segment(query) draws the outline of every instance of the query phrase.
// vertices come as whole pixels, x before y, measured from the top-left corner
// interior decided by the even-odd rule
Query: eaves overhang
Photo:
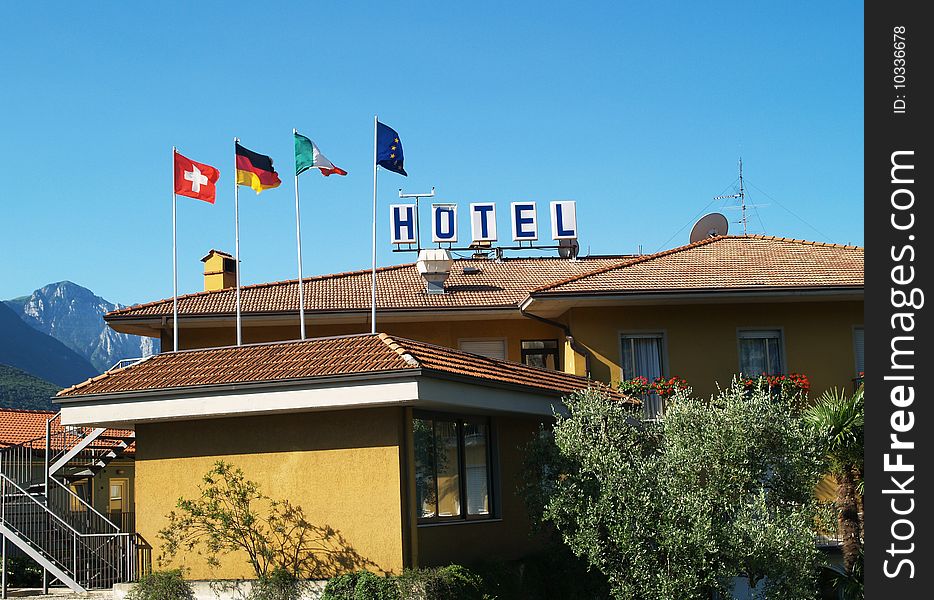
[[[864,296],[864,286],[788,287],[728,288],[696,290],[673,289],[669,290],[632,290],[585,292],[545,292],[528,295],[519,305],[520,310],[544,317],[555,317],[572,308],[589,307],[664,305],[683,304],[711,304],[737,302],[767,303],[772,302],[855,301],[862,301]]]
[[[194,386],[82,395],[57,398],[62,407],[62,424],[67,425],[88,425],[133,428],[137,423],[208,419],[269,414],[400,406],[483,414],[506,413],[549,417],[565,411],[560,399],[566,392],[420,368],[380,372],[232,384]]]
[[[418,322],[434,318],[440,318],[462,320],[521,319],[516,304],[506,305],[471,307],[377,309],[378,320],[385,322]],[[172,327],[172,315],[139,316],[135,315],[105,315],[104,320],[115,332],[156,337],[163,330]],[[316,324],[354,324],[367,322],[370,317],[370,308],[365,309],[305,311],[306,320],[313,319]],[[244,312],[241,316],[244,326],[284,326],[295,325],[298,318],[298,311],[272,311],[268,312]],[[179,314],[179,327],[184,328],[212,328],[235,323],[236,313]]]

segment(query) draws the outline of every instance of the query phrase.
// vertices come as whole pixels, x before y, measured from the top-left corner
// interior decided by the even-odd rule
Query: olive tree
[[[691,399],[687,391],[676,394],[661,421],[643,422],[640,409],[619,402],[594,389],[566,397],[567,416],[557,416],[553,429],[545,429],[530,449],[524,492],[532,512],[555,526],[565,544],[608,578],[616,599],[648,600],[729,598],[734,577],[744,575],[770,599],[802,600],[815,597],[817,552],[813,530],[817,505],[812,493],[821,471],[811,432],[788,397],[773,397],[763,390],[746,390],[736,382],[711,400]]]

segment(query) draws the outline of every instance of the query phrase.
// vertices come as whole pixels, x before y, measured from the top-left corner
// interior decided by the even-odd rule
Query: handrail
[[[117,532],[121,532],[120,528],[107,517],[98,511],[96,509],[75,493],[69,488],[53,477],[50,479],[68,494],[72,498],[77,500],[87,509],[102,519],[107,524],[113,527]]]
[[[149,356],[120,359],[109,368],[105,371],[108,372],[118,369],[134,365],[147,359],[151,357],[152,355]]]
[[[62,525],[73,533],[79,536],[92,535],[94,534],[84,534],[78,531],[65,521],[57,514],[49,509],[46,505],[39,501],[31,494],[22,488],[15,482],[4,474],[0,472],[0,481],[8,482],[10,485],[21,493],[23,497],[27,498],[32,502],[43,509],[46,513],[50,515]]]

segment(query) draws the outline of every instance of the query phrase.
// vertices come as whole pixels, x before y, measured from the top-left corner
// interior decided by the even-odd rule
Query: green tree
[[[642,422],[640,409],[619,403],[592,389],[566,398],[569,416],[558,416],[552,432],[546,430],[533,445],[525,488],[531,511],[554,525],[567,545],[608,578],[614,597],[623,600],[709,599],[715,592],[728,599],[734,576],[745,574],[753,586],[761,581],[768,599],[802,600],[816,596],[817,551],[812,528],[817,508],[812,492],[820,474],[820,458],[814,453],[811,432],[787,396],[774,397],[764,390],[746,391],[736,382],[716,397],[706,401],[688,398],[687,391],[674,395],[661,422]]]
[[[861,385],[855,393],[847,394],[835,388],[824,393],[805,413],[805,418],[816,434],[819,446],[825,457],[826,464],[837,483],[836,508],[839,531],[842,538],[842,550],[846,573],[851,574],[861,560],[863,544],[863,522],[860,508],[861,504],[863,478],[864,412],[864,390]]]

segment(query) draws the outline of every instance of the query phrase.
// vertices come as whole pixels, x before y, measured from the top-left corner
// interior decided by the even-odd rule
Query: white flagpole
[[[237,346],[242,345],[241,321],[240,271],[239,248],[239,220],[238,195],[239,185],[237,181],[237,157],[236,146],[239,142],[239,138],[234,137],[235,147],[235,161],[234,169],[235,197],[235,252],[236,274],[236,330]]]
[[[296,169],[295,180],[295,200],[296,222],[297,253],[298,257],[298,294],[300,327],[300,337],[302,341],[306,338],[303,291],[302,254],[302,243],[300,229],[300,218],[299,189],[298,174]],[[298,131],[293,127],[293,140]]]
[[[376,264],[377,257],[376,240],[377,225],[376,223],[377,215],[377,158],[378,116],[374,114],[374,149],[373,172],[373,196],[372,219],[372,263],[371,280],[372,284],[371,299],[371,333],[376,333]]]
[[[173,249],[173,351],[178,352],[178,312],[177,305],[178,295],[177,272],[177,231],[176,227],[177,195],[175,192],[175,164],[177,149],[174,145],[172,150],[173,158],[173,173],[172,177],[173,183],[172,208],[172,227]]]

